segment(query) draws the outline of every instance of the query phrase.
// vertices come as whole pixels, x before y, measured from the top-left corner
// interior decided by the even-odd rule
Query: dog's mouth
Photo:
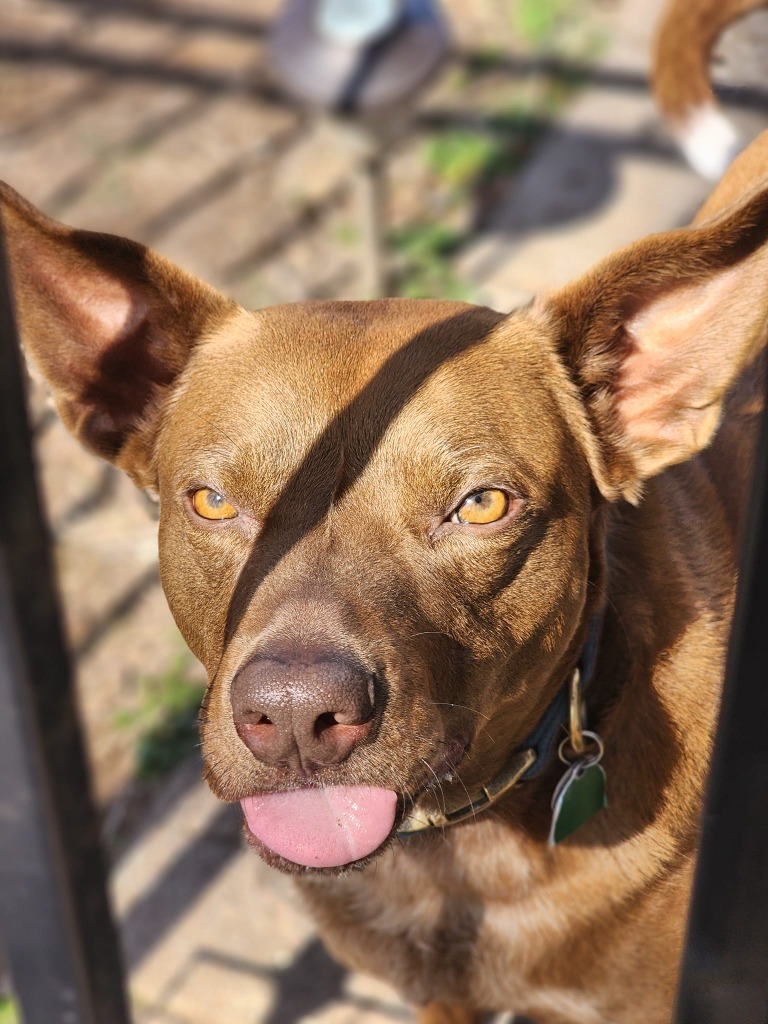
[[[364,862],[383,847],[403,818],[404,797],[393,790],[377,786],[339,785],[335,786],[310,786],[283,791],[263,792],[246,797],[240,801],[247,827],[248,839],[267,862],[284,870],[299,868],[334,871]],[[413,804],[419,796],[449,777],[468,747],[466,740],[453,740],[434,767],[428,766],[432,777],[416,794],[407,797]]]

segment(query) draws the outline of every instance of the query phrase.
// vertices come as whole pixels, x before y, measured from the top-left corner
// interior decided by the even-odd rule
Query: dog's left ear
[[[712,218],[689,228],[649,237],[608,258],[581,279],[534,305],[533,314],[543,315],[554,330],[560,356],[574,378],[602,453],[591,452],[595,477],[605,497],[638,500],[644,480],[694,455],[711,441],[719,423],[724,398],[737,377],[765,344],[768,318],[768,186],[764,185]]]
[[[8,186],[0,182],[0,213],[10,266],[17,315],[23,346],[50,386],[62,421],[84,446],[128,472],[140,487],[154,486],[151,463],[155,436],[163,405],[196,345],[237,309],[236,305],[143,245],[115,236],[71,229],[45,216]]]

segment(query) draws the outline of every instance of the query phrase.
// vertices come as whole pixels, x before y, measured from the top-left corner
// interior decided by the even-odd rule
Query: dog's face
[[[299,808],[322,798],[318,787],[373,787],[373,794],[356,789],[357,819],[366,839],[348,850],[328,838],[324,859],[358,859],[391,833],[399,808],[455,772],[468,788],[488,777],[489,766],[523,740],[564,677],[563,661],[580,638],[589,569],[591,477],[585,455],[570,429],[554,386],[542,325],[524,313],[509,319],[479,307],[395,301],[309,304],[235,315],[214,338],[197,349],[183,375],[158,438],[162,580],[171,607],[189,645],[207,666],[212,682],[203,729],[203,748],[213,789],[227,800],[312,786]],[[275,844],[299,860],[303,852],[277,830]]]
[[[422,301],[297,304],[249,314],[136,242],[64,228],[4,187],[0,194],[24,344],[53,388],[63,420],[83,443],[161,495],[160,557],[163,585],[182,632],[211,675],[202,724],[207,774],[217,794],[242,802],[252,841],[268,860],[287,870],[335,871],[365,861],[386,843],[409,801],[433,802],[439,786],[452,804],[495,773],[536,724],[577,656],[591,611],[601,599],[600,509],[608,501],[638,499],[643,480],[702,449],[713,436],[729,384],[762,344],[764,317],[753,296],[768,272],[768,190],[758,191],[695,228],[650,238],[618,254],[560,293],[509,316],[470,306]]]

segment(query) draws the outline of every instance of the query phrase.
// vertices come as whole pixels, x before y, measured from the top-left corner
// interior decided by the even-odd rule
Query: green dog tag
[[[596,761],[577,761],[569,767],[556,788],[552,801],[553,813],[548,845],[554,846],[575,832],[607,804],[605,771]]]

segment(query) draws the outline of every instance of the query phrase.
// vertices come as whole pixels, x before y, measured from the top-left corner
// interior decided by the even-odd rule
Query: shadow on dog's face
[[[365,859],[387,841],[411,800],[466,802],[465,790],[488,778],[529,731],[560,684],[584,611],[589,559],[590,476],[585,457],[568,428],[547,372],[553,359],[525,313],[508,320],[487,310],[455,304],[389,300],[381,303],[309,303],[238,316],[194,353],[167,413],[157,446],[161,504],[161,573],[167,597],[184,636],[212,677],[202,727],[207,777],[218,796],[243,802],[252,844],[276,866],[334,870]]]

